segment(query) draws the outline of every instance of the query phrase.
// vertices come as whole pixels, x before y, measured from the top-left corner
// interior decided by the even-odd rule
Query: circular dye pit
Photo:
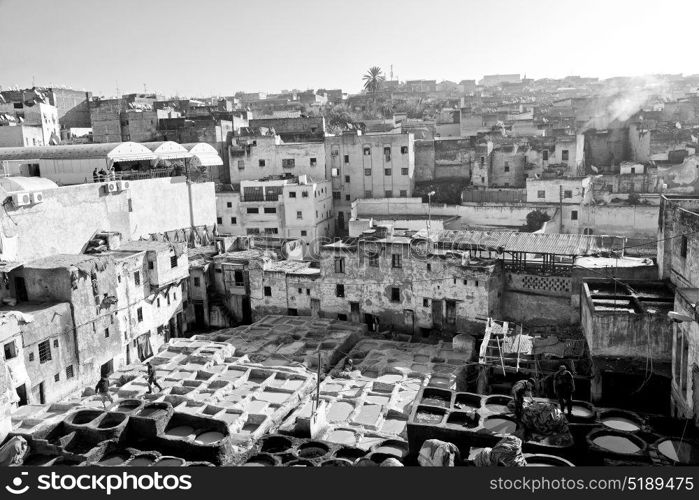
[[[329,447],[323,443],[317,442],[308,442],[303,444],[298,447],[297,452],[298,456],[302,458],[309,459],[319,458],[325,456],[329,451]]]
[[[217,431],[209,431],[197,435],[194,441],[198,444],[202,444],[206,445],[215,443],[223,439],[226,436],[222,433]]]
[[[575,403],[572,407],[572,416],[580,418],[592,418],[594,415],[594,411],[584,406],[580,405],[575,405]]]
[[[633,432],[637,431],[641,428],[637,423],[630,419],[617,416],[612,417],[606,417],[601,419],[601,423],[607,427],[616,430],[628,432]]]
[[[487,418],[484,422],[484,427],[492,432],[500,434],[511,434],[515,432],[517,428],[517,426],[515,422],[511,420],[503,418],[496,417]]]
[[[688,465],[694,465],[699,464],[699,446],[692,443],[675,439],[666,439],[657,443],[657,449],[660,454],[676,463]]]
[[[113,410],[118,412],[127,413],[132,411],[139,407],[141,403],[139,400],[124,400],[119,402],[117,407]]]
[[[131,460],[128,464],[130,466],[149,466],[153,464],[156,460],[154,456],[146,455],[140,455],[142,456],[137,456]]]
[[[348,430],[334,430],[327,436],[327,440],[334,443],[343,444],[353,445],[356,443],[357,439],[355,432]]]
[[[291,467],[313,467],[314,465],[313,463],[307,460],[296,460],[289,462],[284,466]]]
[[[379,464],[369,458],[360,458],[354,462],[354,466],[361,467],[375,467],[379,466]]]
[[[262,441],[261,451],[269,453],[280,453],[289,450],[292,446],[292,442],[288,438],[281,436],[268,436]]]
[[[165,435],[173,437],[186,437],[192,434],[194,431],[193,427],[185,425],[181,426],[174,427],[165,431]]]
[[[249,458],[243,466],[254,467],[256,466],[261,467],[272,467],[277,464],[275,460],[272,456],[268,455],[256,455]]]
[[[641,448],[633,441],[629,437],[610,434],[600,434],[591,441],[599,447],[614,453],[623,454],[635,454],[641,451]]]
[[[337,458],[346,459],[353,462],[359,458],[364,457],[367,452],[358,448],[342,447],[337,449],[333,455],[333,456]]]
[[[173,457],[163,457],[158,461],[154,464],[155,466],[178,467],[184,466],[185,462],[184,460],[179,458]]]
[[[156,406],[147,406],[137,414],[137,416],[147,418],[151,418],[156,419],[166,415],[166,410],[160,407]]]
[[[408,452],[408,448],[407,444],[402,442],[398,441],[389,440],[379,444],[374,450],[374,453],[389,455],[401,459],[405,457]]]
[[[350,467],[354,464],[350,460],[344,459],[334,458],[336,459],[332,459],[324,461],[319,465],[322,467]]]
[[[569,461],[562,458],[554,455],[540,454],[533,454],[531,455],[526,455],[527,467],[573,467],[574,465]]]
[[[109,454],[102,458],[99,462],[100,465],[109,466],[116,466],[121,465],[130,458],[130,455],[125,453],[112,453],[114,454]]]

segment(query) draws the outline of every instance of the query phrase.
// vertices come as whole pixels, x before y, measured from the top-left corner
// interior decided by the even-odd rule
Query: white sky
[[[388,73],[391,63],[399,79],[480,79],[484,73],[519,73],[535,78],[575,75],[604,77],[656,73],[699,73],[698,0],[449,0],[255,0],[118,0],[0,0],[0,86],[57,84],[113,96],[117,87],[123,93],[147,90],[180,95],[229,95],[239,90],[272,92],[294,88],[339,88],[356,93],[361,87],[361,76],[370,66],[379,65]]]

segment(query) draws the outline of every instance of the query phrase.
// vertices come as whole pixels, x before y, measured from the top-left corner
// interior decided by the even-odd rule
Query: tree
[[[327,128],[329,132],[337,134],[348,129],[355,119],[350,109],[346,105],[340,104],[324,110],[323,114],[325,118]]]
[[[378,91],[382,83],[386,79],[382,72],[381,68],[377,66],[372,66],[363,77],[364,83],[364,89],[374,94]]]
[[[526,224],[523,229],[527,232],[535,232],[543,227],[544,223],[550,220],[550,217],[545,213],[538,210],[535,210],[527,214],[526,219]]]

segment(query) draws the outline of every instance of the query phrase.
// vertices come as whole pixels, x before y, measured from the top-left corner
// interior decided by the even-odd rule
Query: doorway
[[[318,299],[312,298],[310,301],[311,316],[315,318],[318,318],[320,313],[320,300]]]
[[[27,385],[23,384],[16,388],[16,391],[19,398],[18,406],[23,406],[28,404],[27,395],[27,391],[26,386]]]
[[[432,322],[434,327],[441,327],[443,323],[443,309],[442,300],[438,300],[432,299]]]
[[[18,301],[23,302],[28,301],[28,296],[24,277],[17,276],[15,279],[15,290]]]
[[[242,301],[243,317],[243,323],[246,324],[250,324],[252,321],[252,317],[251,306],[249,297],[243,297]]]
[[[100,374],[101,377],[108,377],[112,372],[113,374],[113,360],[109,360],[109,361],[101,365]]]
[[[199,302],[194,302],[195,323],[196,329],[200,329],[205,327],[204,307],[203,303]]]

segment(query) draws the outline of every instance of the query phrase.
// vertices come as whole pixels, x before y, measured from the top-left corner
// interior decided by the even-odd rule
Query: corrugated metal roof
[[[441,246],[452,246],[456,249],[480,248],[486,250],[496,250],[501,247],[506,252],[517,252],[537,254],[550,254],[572,256],[592,255],[605,252],[623,250],[625,238],[616,236],[568,234],[506,232],[484,231],[442,231],[437,234],[437,240]]]

